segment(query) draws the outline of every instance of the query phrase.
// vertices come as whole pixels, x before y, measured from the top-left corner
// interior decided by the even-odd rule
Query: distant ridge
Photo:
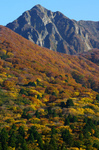
[[[82,52],[87,51],[93,48],[99,48],[99,22],[87,21],[77,21],[69,19],[60,12],[59,11],[55,12],[50,11],[38,4],[28,11],[24,12],[19,18],[15,20],[11,23],[7,24],[6,28],[7,27],[11,29],[17,33],[21,35],[27,39],[43,47],[49,48],[51,50],[63,53],[70,54],[76,54]]]

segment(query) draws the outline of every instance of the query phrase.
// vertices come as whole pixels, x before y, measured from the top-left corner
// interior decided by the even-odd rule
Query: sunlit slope
[[[5,148],[19,150],[19,149],[34,150],[43,150],[47,149],[60,150],[70,149],[78,150],[80,147],[82,150],[87,149],[93,150],[94,147],[97,150],[98,150],[99,132],[99,77],[99,66],[95,64],[87,59],[81,56],[72,56],[55,52],[48,49],[42,48],[25,39],[19,35],[15,33],[6,27],[0,26],[0,143],[1,149]],[[16,140],[12,140],[14,136]],[[7,136],[5,136],[5,132]],[[21,139],[19,138],[21,135]]]
[[[45,74],[47,76],[48,73],[49,75],[54,77],[56,75],[62,73],[67,73],[67,72],[73,75],[73,79],[74,77],[79,82],[85,86],[90,87],[96,90],[98,90],[99,82],[99,67],[93,63],[83,58],[78,58],[77,56],[73,56],[57,53],[47,49],[43,48],[40,47],[27,40],[10,30],[5,27],[0,26],[1,38],[0,36],[1,44],[0,43],[1,50],[4,49],[7,51],[5,53],[9,55],[14,55],[7,58],[6,57],[5,61],[8,65],[8,61],[10,63],[11,67],[9,66],[10,67],[10,71],[15,70],[21,70],[21,76],[23,73],[25,80],[26,78],[25,73],[23,72],[29,73],[33,73],[33,70],[38,76],[38,72],[41,75]],[[93,81],[95,85],[90,85],[93,84],[88,81],[89,79],[91,80],[92,78],[92,83]],[[32,80],[32,76],[31,74],[31,78]],[[10,52],[11,54],[8,53]]]

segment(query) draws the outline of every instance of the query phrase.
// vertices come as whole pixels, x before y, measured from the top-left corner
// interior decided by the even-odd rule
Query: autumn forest
[[[7,28],[0,25],[0,150],[67,150],[99,150],[99,49],[93,49],[87,52],[76,55],[69,55],[52,51],[48,49],[39,46],[30,41],[27,40],[21,36]]]

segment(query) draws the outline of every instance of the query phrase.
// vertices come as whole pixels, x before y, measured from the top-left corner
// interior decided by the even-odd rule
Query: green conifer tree
[[[28,136],[28,141],[33,142],[34,142],[34,138],[33,133],[30,133],[29,138]]]
[[[37,118],[41,118],[40,117],[38,110],[37,110],[35,114]]]
[[[63,125],[69,125],[70,123],[69,118],[66,118],[65,120],[65,124]]]
[[[28,150],[26,141],[25,138],[21,144],[21,146],[22,150]]]
[[[71,106],[74,106],[73,100],[72,99],[68,99],[66,103],[66,106],[67,108]]]
[[[16,134],[14,132],[10,135],[9,140],[8,144],[9,142],[9,146],[14,147],[16,147]]]
[[[8,134],[5,128],[4,127],[1,131],[0,135],[0,139],[2,147],[2,150],[7,150],[8,148],[8,143],[7,145],[8,139]]]
[[[25,137],[25,132],[23,127],[21,125],[18,130],[19,134],[23,137]]]

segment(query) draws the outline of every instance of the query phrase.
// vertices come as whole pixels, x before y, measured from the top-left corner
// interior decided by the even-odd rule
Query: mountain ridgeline
[[[7,27],[11,29],[17,33],[28,39],[36,44],[41,45],[39,46],[45,47],[51,50],[63,53],[70,54],[76,54],[82,52],[87,51],[93,48],[99,48],[99,22],[87,21],[78,21],[72,20],[63,15],[61,12],[57,11],[58,12],[53,12],[49,10],[48,10],[40,5],[36,5],[30,10],[25,12],[17,19],[11,23],[7,24],[6,28]]]

